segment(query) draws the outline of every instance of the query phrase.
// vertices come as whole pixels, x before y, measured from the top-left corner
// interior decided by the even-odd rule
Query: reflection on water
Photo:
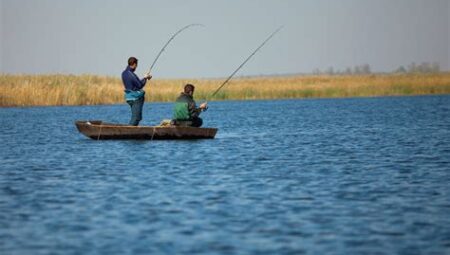
[[[94,141],[80,135],[73,124],[76,119],[98,119],[124,123],[128,122],[129,110],[127,105],[79,107],[3,108],[0,112],[2,122],[0,170],[0,254],[94,253],[163,254],[302,254],[347,253],[366,254],[449,254],[450,247],[450,96],[394,98],[211,102],[209,111],[204,113],[205,125],[219,128],[216,139],[191,141]],[[171,105],[146,103],[143,124],[155,124],[171,115]]]

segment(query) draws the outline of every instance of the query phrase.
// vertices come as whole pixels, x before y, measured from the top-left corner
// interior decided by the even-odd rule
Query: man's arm
[[[191,115],[191,117],[199,117],[200,113],[207,108],[207,103],[202,103],[197,109],[196,103],[193,101],[188,104],[189,111]]]
[[[146,84],[147,79],[145,78],[144,78],[140,80],[137,75],[134,74],[135,78],[134,80],[134,84],[137,89],[142,89]]]
[[[135,79],[133,81],[135,87],[139,89],[142,89],[146,84],[147,80],[150,80],[152,77],[149,73],[145,74],[143,79],[140,80],[137,75],[133,73],[133,75]]]
[[[201,109],[196,107],[196,103],[193,101],[192,101],[188,103],[188,109],[190,113],[191,117],[196,118],[194,117],[199,117],[201,110]]]

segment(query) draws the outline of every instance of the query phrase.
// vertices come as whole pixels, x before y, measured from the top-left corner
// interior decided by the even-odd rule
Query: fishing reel
[[[203,103],[200,105],[206,104],[204,108],[200,108],[201,110],[201,112],[207,111],[208,110],[207,101]]]

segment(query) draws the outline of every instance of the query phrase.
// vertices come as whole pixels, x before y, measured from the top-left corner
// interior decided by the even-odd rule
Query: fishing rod
[[[227,84],[230,79],[249,61],[256,53],[261,48],[276,34],[284,27],[282,26],[281,26],[271,34],[255,51],[238,67],[222,84],[214,91],[210,97],[211,98],[216,95],[218,91]]]
[[[190,24],[186,26],[177,31],[176,33],[171,36],[171,37],[167,42],[162,48],[156,57],[151,66],[148,72],[149,74],[155,65],[160,56],[165,49],[174,38],[183,31],[189,28],[189,27],[198,26],[205,26],[202,24]]]

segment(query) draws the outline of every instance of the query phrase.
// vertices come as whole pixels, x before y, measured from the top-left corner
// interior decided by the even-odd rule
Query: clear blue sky
[[[229,75],[271,32],[281,25],[286,27],[266,45],[237,75],[249,75],[296,73],[309,73],[318,68],[324,70],[331,66],[334,70],[369,63],[373,71],[391,71],[401,65],[407,65],[413,62],[438,62],[442,69],[449,70],[450,23],[449,18],[450,7],[449,0],[214,0],[169,0],[165,1],[115,0],[104,1],[94,0],[0,0],[1,38],[0,42],[1,56],[0,72],[40,74],[56,73],[79,74],[84,73],[119,76],[129,56],[135,56],[140,60],[137,74],[142,74],[150,65],[163,45],[176,30],[190,23],[203,23],[205,28],[195,27],[180,34],[169,46],[159,60],[153,72],[155,77],[165,78],[224,77]]]

